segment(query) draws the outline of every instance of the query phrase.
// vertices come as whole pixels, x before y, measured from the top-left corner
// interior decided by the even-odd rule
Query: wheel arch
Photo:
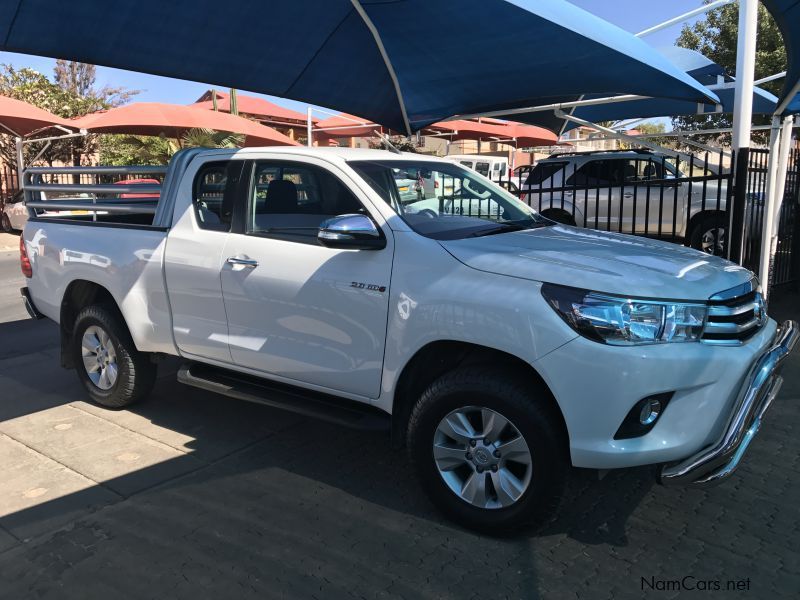
[[[544,401],[558,418],[566,444],[569,440],[565,419],[556,399],[546,382],[532,365],[512,354],[489,347],[461,341],[441,340],[429,343],[418,350],[404,366],[396,382],[392,408],[392,442],[395,447],[404,446],[406,431],[414,404],[429,385],[447,372],[457,367],[474,365],[488,366],[499,366],[508,371],[511,376],[532,382],[546,392]]]
[[[75,367],[74,361],[69,350],[77,317],[83,308],[95,304],[102,304],[117,313],[122,323],[126,323],[117,302],[109,290],[105,287],[95,282],[83,279],[76,279],[68,284],[61,301],[59,322],[61,346],[61,363],[64,368],[70,369]]]
[[[689,240],[693,234],[695,228],[705,219],[711,217],[721,217],[724,219],[726,215],[726,210],[707,209],[705,210],[701,210],[695,213],[690,218],[686,230],[686,236]]]

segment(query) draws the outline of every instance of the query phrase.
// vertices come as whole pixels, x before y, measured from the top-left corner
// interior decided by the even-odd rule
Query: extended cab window
[[[193,204],[198,224],[201,228],[219,231],[230,231],[233,212],[243,161],[217,161],[203,164],[195,178],[193,188]]]
[[[334,175],[325,169],[311,165],[276,161],[256,163],[251,181],[247,228],[247,233],[266,234],[300,242],[316,243],[318,230],[321,223],[332,216],[364,212],[363,206],[347,187]]]

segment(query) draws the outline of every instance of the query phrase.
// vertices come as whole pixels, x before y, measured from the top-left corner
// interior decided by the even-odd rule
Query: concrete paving
[[[8,234],[0,232],[0,323],[20,320],[28,317],[26,310],[19,300],[19,288],[24,285],[24,278],[20,270],[19,255],[19,234]]]
[[[24,320],[0,324],[0,598],[104,599],[109,598],[627,598],[683,596],[674,581],[696,586],[700,580],[747,586],[740,597],[795,598],[800,587],[799,519],[800,489],[800,356],[794,355],[785,372],[787,381],[739,473],[726,484],[706,491],[657,487],[650,469],[610,473],[599,482],[595,473],[576,470],[561,518],[543,533],[499,539],[476,535],[445,522],[430,506],[416,484],[402,452],[391,450],[384,434],[361,433],[181,386],[174,380],[176,362],[163,364],[152,398],[127,410],[111,411],[88,403],[74,373],[59,368],[56,326],[46,321]],[[780,314],[800,316],[796,294],[772,305]]]

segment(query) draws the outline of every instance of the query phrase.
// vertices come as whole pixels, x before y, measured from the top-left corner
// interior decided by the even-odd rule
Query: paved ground
[[[655,485],[648,470],[610,474],[600,482],[589,472],[578,472],[560,522],[540,535],[491,540],[443,522],[421,495],[401,453],[390,450],[385,436],[356,432],[178,386],[168,365],[151,400],[127,411],[107,411],[85,403],[74,373],[58,368],[56,328],[46,321],[21,320],[0,325],[0,598],[104,599],[109,598],[481,598],[675,598],[673,579],[697,586],[707,580],[741,582],[740,597],[797,597],[800,581],[798,506],[800,502],[800,356],[788,367],[786,385],[738,477],[709,491],[665,489]],[[775,306],[779,311],[798,308],[796,297]]]
[[[19,288],[24,285],[24,278],[21,274],[19,260],[19,235],[0,232],[0,323],[27,318],[27,314],[23,305],[19,300]]]

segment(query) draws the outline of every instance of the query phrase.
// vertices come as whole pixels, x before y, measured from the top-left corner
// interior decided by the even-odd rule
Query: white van
[[[505,180],[509,179],[509,168],[508,159],[505,157],[477,154],[473,155],[448,155],[443,158],[465,166],[494,181]]]

